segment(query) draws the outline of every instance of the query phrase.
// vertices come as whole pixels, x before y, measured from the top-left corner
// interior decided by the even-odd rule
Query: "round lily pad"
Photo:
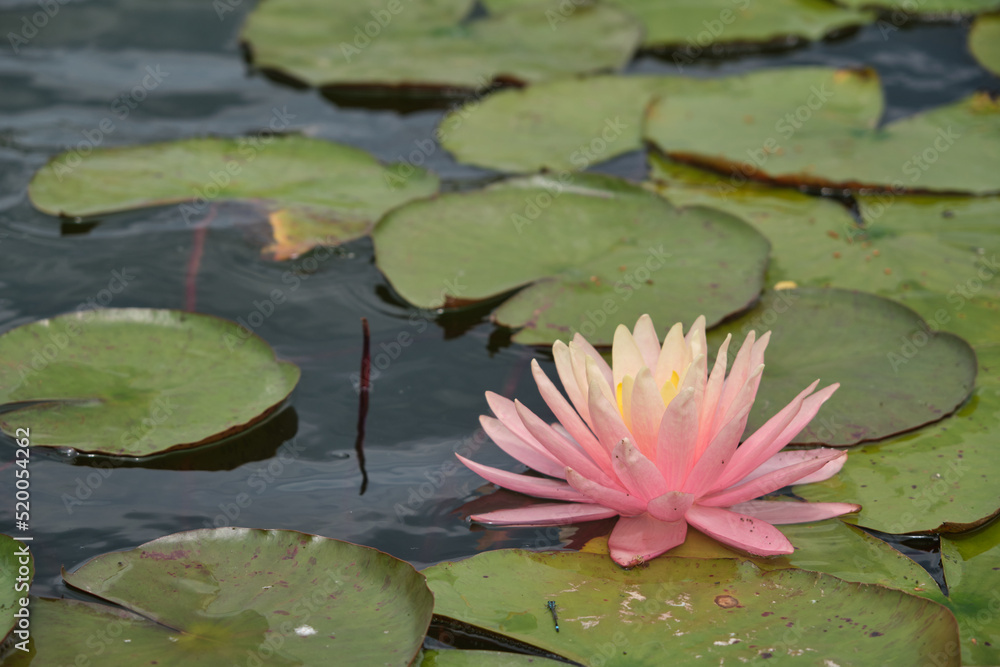
[[[564,17],[558,13],[559,0],[526,6],[512,7],[483,16],[471,16],[473,0],[439,0],[370,2],[313,0],[265,0],[251,12],[241,33],[258,67],[277,71],[313,86],[401,86],[425,88],[484,88],[494,80],[535,82],[549,77],[623,68],[641,41],[642,27],[628,14],[604,3],[581,6]]]
[[[0,404],[20,404],[0,416],[0,429],[12,436],[18,428],[30,429],[31,446],[71,448],[85,452],[138,457],[207,443],[241,431],[265,417],[284,401],[298,382],[300,370],[290,362],[278,361],[269,345],[241,324],[211,316],[168,310],[130,308],[75,312],[21,326],[0,335]]]
[[[34,559],[25,542],[16,540],[6,535],[0,534],[0,583],[3,592],[0,596],[0,643],[7,639],[17,626],[19,618],[23,616],[21,600],[28,597],[29,588],[34,576]],[[25,639],[15,635],[14,642],[21,642]]]
[[[509,180],[480,191],[449,194],[407,205],[385,216],[373,232],[378,266],[403,298],[419,307],[434,308],[462,305],[519,291],[500,306],[494,316],[497,323],[517,329],[513,341],[526,344],[547,344],[580,332],[594,344],[610,344],[618,322],[633,321],[645,312],[689,323],[703,313],[710,325],[747,306],[760,292],[769,244],[745,222],[724,213],[701,208],[679,212],[663,199],[627,181],[598,175],[579,175],[564,179],[543,175]]]
[[[708,82],[700,89],[689,94],[662,97],[647,108],[645,137],[671,158],[719,170],[737,180],[754,179],[797,185],[852,188],[870,187],[896,191],[938,191],[983,194],[1000,192],[1000,175],[994,170],[982,169],[1000,156],[1000,103],[983,93],[879,127],[881,96],[874,70],[825,70],[799,68],[762,71]]]
[[[987,69],[1000,76],[1000,14],[978,16],[969,33],[969,49],[979,62]],[[1000,2],[996,2],[996,7],[1000,9]]]
[[[863,509],[857,516],[857,523],[883,532],[899,534],[940,530],[951,532],[968,530],[983,524],[1000,509],[1000,465],[996,457],[997,432],[1000,427],[1000,345],[977,347],[980,366],[978,385],[966,404],[948,418],[919,430],[852,450],[842,470],[827,481],[796,487],[796,494],[810,501],[842,501],[846,499],[861,504]]]
[[[438,186],[437,176],[409,164],[383,165],[363,150],[318,139],[289,135],[238,138],[199,138],[139,146],[97,149],[84,156],[75,150],[56,156],[33,177],[28,194],[36,208],[53,215],[84,216],[168,204],[180,204],[180,214],[189,225],[204,219],[213,202],[252,200],[260,206],[262,219],[272,224],[274,241],[264,252],[277,259],[287,259],[303,253],[317,245],[336,245],[365,235],[384,212],[404,202],[434,193]]]
[[[792,443],[841,446],[879,439],[937,421],[954,411],[972,392],[976,375],[976,354],[963,339],[949,333],[933,332],[915,312],[893,301],[865,293],[834,289],[802,289],[768,291],[753,309],[709,333],[710,345],[717,347],[728,333],[741,341],[751,329],[757,333],[772,332],[765,359],[766,367],[746,431],[752,433],[817,378],[824,385],[840,382],[840,388]]]
[[[73,664],[76,656],[91,649],[87,639],[103,628],[103,639],[92,647],[102,649],[100,660],[108,664],[227,665],[255,659],[264,664],[293,665],[340,663],[363,665],[409,665],[419,651],[432,614],[433,599],[422,576],[406,563],[374,549],[294,531],[223,528],[184,532],[160,538],[129,551],[105,554],[89,561],[74,573],[63,573],[68,584],[125,608],[64,601],[44,601],[38,605],[37,664]]]
[[[954,617],[939,604],[879,586],[846,582],[831,576],[793,569],[763,572],[751,562],[722,559],[657,558],[642,567],[624,571],[605,556],[583,553],[505,550],[483,553],[463,561],[436,565],[424,571],[436,601],[436,613],[507,635],[584,664],[622,665],[661,664],[666,654],[675,665],[713,664],[808,655],[810,663],[862,664],[919,663],[925,656],[938,653],[958,638]],[[546,602],[555,602],[561,632],[556,633]],[[514,579],[531,582],[531,586],[510,586]],[[957,657],[943,664],[958,665]]]

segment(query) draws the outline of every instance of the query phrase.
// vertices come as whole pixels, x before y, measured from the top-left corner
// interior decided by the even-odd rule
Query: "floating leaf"
[[[981,168],[1000,159],[1000,104],[984,93],[877,128],[882,95],[876,94],[877,78],[873,70],[784,69],[762,71],[708,82],[695,93],[660,97],[647,111],[645,137],[671,158],[716,169],[740,179],[750,178],[794,185],[890,188],[897,192],[905,190],[987,193],[1000,191],[1000,172]]]
[[[640,568],[624,571],[605,556],[581,553],[505,550],[483,553],[463,561],[436,565],[424,571],[436,599],[436,613],[501,633],[583,663],[610,665],[662,664],[665,654],[677,665],[746,661],[808,653],[810,663],[918,664],[925,656],[942,652],[949,643],[957,641],[957,630],[953,616],[937,603],[878,586],[845,582],[830,576],[798,570],[763,572],[751,562],[661,557]],[[556,633],[545,602],[556,602],[561,631]],[[510,586],[513,580],[532,582],[530,586]],[[958,665],[957,657],[942,664]]]
[[[991,524],[970,535],[942,536],[941,547],[945,576],[949,586],[949,598],[944,604],[949,607],[956,616],[961,634],[962,665],[1000,665],[1000,627],[996,622],[1000,606],[1000,590],[994,585],[1000,569],[1000,520],[994,520]]]
[[[243,664],[250,658],[281,666],[328,664],[331,660],[360,665],[408,665],[419,650],[431,618],[433,599],[422,576],[406,563],[378,551],[348,543],[292,531],[224,528],[183,532],[157,539],[134,549],[99,556],[63,578],[71,585],[122,606],[125,610],[71,601],[35,601],[35,664],[72,664],[81,651],[97,643],[103,663],[121,665],[160,664],[222,665]],[[96,636],[104,639],[99,643],[86,641]]]
[[[315,86],[405,86],[427,88],[481,88],[497,79],[527,83],[555,76],[622,68],[629,60],[641,41],[642,27],[629,15],[606,4],[580,6],[556,26],[544,10],[559,4],[512,7],[488,16],[469,16],[474,4],[471,0],[428,0],[415,3],[393,0],[388,3],[314,0],[266,0],[251,12],[242,33],[257,66],[277,71]]]
[[[383,166],[366,151],[326,141],[291,135],[232,139],[206,138],[120,148],[95,149],[85,157],[73,150],[55,157],[33,177],[28,193],[35,207],[52,215],[91,216],[109,212],[179,203],[182,218],[191,225],[205,217],[212,202],[252,200],[262,208],[261,219],[268,218],[274,229],[275,243],[264,251],[278,259],[289,259],[319,244],[334,245],[365,235],[384,212],[405,202],[434,193],[439,183],[435,175],[407,164]]]
[[[487,168],[511,172],[534,172],[541,169],[578,171],[621,154],[640,148],[643,111],[655,95],[673,95],[696,87],[697,80],[677,77],[631,76],[598,76],[582,79],[555,80],[520,89],[501,90],[480,101],[472,102],[445,115],[438,130],[441,142],[459,161]]]
[[[27,597],[30,585],[34,575],[34,559],[25,542],[16,540],[4,534],[0,534],[0,584],[3,592],[0,596],[0,642],[4,641],[17,626],[19,618],[16,614],[22,610],[20,600]],[[15,642],[25,641],[26,637],[15,636]],[[26,629],[30,634],[30,627]]]
[[[545,344],[570,337],[577,329],[594,344],[610,344],[617,323],[637,319],[642,313],[668,313],[670,320],[690,323],[702,313],[711,325],[753,301],[759,292],[769,246],[748,224],[724,213],[702,209],[680,213],[658,196],[617,178],[583,174],[567,180],[541,175],[507,181],[481,191],[448,194],[402,207],[386,216],[374,231],[377,264],[403,298],[420,307],[435,308],[470,303],[520,290],[495,312],[497,322],[518,329],[513,341],[528,344]]]
[[[804,524],[776,526],[793,544],[795,552],[787,556],[769,557],[755,557],[732,550],[693,528],[689,528],[685,542],[671,550],[667,556],[678,558],[728,558],[751,561],[764,570],[797,568],[832,575],[846,581],[887,586],[940,602],[946,601],[937,584],[924,568],[885,542],[838,519]],[[583,550],[608,556],[607,536],[589,541]]]
[[[979,62],[987,69],[1000,76],[1000,14],[977,17],[970,31],[969,38],[969,49]],[[1000,2],[994,2],[995,7],[1000,8]]]
[[[272,348],[243,325],[211,316],[175,311],[137,308],[81,311],[21,326],[0,335],[0,404],[21,403],[0,416],[0,429],[12,436],[17,428],[30,428],[32,446],[73,448],[80,451],[125,456],[142,456],[203,444],[242,431],[271,413],[293,390],[301,373],[295,364],[276,360]]]
[[[507,652],[475,650],[429,650],[424,652],[422,659],[419,664],[420,667],[532,667],[555,667],[567,663],[536,656],[525,655]]]
[[[872,14],[841,8],[825,0],[773,0],[767,3],[754,3],[749,0],[706,0],[697,4],[686,0],[615,0],[611,4],[622,8],[640,20],[646,30],[642,46],[657,48],[678,47],[672,55],[673,64],[687,64],[714,45],[743,46],[754,43],[789,44],[799,40],[817,40],[833,32],[867,23],[874,19]],[[535,0],[485,0],[485,4],[492,9],[534,3]],[[562,12],[549,10],[554,25],[559,25],[560,20],[569,15],[577,6],[564,4]]]
[[[841,387],[793,442],[798,444],[817,443],[839,446],[883,438],[939,420],[954,411],[971,393],[976,378],[976,357],[970,345],[951,333],[932,332],[917,314],[898,303],[869,294],[833,289],[792,289],[768,292],[752,310],[710,332],[709,343],[716,348],[729,333],[741,341],[749,331],[773,332],[767,353],[767,367],[746,430],[750,434],[813,381],[820,378],[822,386],[839,381]],[[864,502],[851,496],[851,502]]]
[[[843,469],[828,481],[796,487],[796,493],[809,501],[841,501],[846,498],[864,506],[856,521],[860,524],[884,532],[897,534],[936,530],[952,532],[968,530],[982,524],[1000,508],[1000,464],[996,456],[996,435],[1000,426],[1000,346],[977,346],[980,368],[978,385],[966,404],[949,418],[916,431],[852,450]]]
[[[890,17],[894,25],[904,23],[913,18],[951,18],[963,14],[971,14],[1000,9],[1000,0],[920,0],[919,2],[901,3],[897,0],[838,0],[838,4],[853,8],[872,8],[894,12]]]

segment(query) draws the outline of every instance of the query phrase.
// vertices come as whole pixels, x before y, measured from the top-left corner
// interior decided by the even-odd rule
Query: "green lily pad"
[[[493,317],[502,325],[520,329],[512,340],[526,344],[547,344],[579,331],[594,344],[610,344],[618,322],[636,320],[642,313],[667,313],[670,320],[690,322],[703,313],[710,325],[747,306],[758,295],[769,249],[765,240],[746,223],[724,213],[701,208],[680,213],[661,198],[623,180],[597,175],[580,175],[568,180],[541,175],[503,182],[481,191],[449,194],[405,206],[384,217],[373,232],[378,265],[402,298],[420,307],[435,308],[471,303],[521,290],[498,308]]]
[[[646,30],[642,46],[654,48],[679,47],[673,54],[673,63],[680,65],[686,64],[714,45],[744,45],[756,43],[793,42],[795,37],[801,40],[818,40],[833,32],[871,22],[875,18],[872,14],[843,8],[824,0],[776,0],[766,3],[753,3],[748,0],[707,0],[698,4],[685,0],[615,0],[612,4],[625,10],[640,20]],[[534,3],[534,0],[485,0],[486,7],[494,9]],[[549,14],[555,26],[577,6],[566,4],[563,11]]]
[[[1000,611],[1000,590],[994,585],[1000,573],[1000,520],[995,520],[972,535],[942,536],[941,549],[946,580],[949,586],[949,598],[944,604],[950,608],[958,621],[962,639],[961,648],[962,665],[1000,665],[1000,626],[995,622]]]
[[[436,565],[424,571],[436,600],[436,613],[486,628],[586,664],[619,665],[662,664],[666,654],[675,665],[732,662],[806,655],[810,663],[916,664],[957,640],[957,627],[951,613],[934,602],[878,586],[846,582],[830,576],[799,570],[762,571],[751,562],[661,557],[640,568],[625,571],[605,556],[581,553],[503,550],[484,553],[463,561]],[[556,603],[561,631],[556,634],[546,603],[549,599]],[[531,586],[510,586],[514,579],[531,582]],[[943,664],[958,665],[957,658]]]
[[[18,627],[19,619],[23,616],[21,600],[28,597],[29,588],[34,576],[34,559],[25,542],[16,540],[9,536],[0,533],[0,583],[3,592],[0,596],[0,642],[5,641],[15,629],[30,632],[30,628],[22,629]],[[20,643],[29,639],[27,635],[14,635],[14,643]]]
[[[322,140],[292,135],[233,139],[205,138],[119,148],[95,149],[85,156],[74,150],[55,157],[34,176],[29,187],[29,198],[38,209],[57,216],[92,216],[110,212],[179,203],[181,215],[190,225],[204,218],[213,202],[250,200],[260,206],[262,220],[267,218],[273,227],[274,243],[263,252],[277,259],[290,259],[318,245],[336,245],[365,235],[382,213],[405,202],[437,192],[438,180],[432,173],[406,164],[383,166],[366,151]]]
[[[788,569],[795,568],[828,574],[847,581],[886,586],[941,602],[946,600],[937,584],[924,568],[885,542],[856,527],[839,520],[776,526],[793,544],[795,552],[787,556],[767,557],[756,557],[732,550],[690,526],[684,543],[669,551],[668,557],[709,559],[726,558],[751,561],[763,570]],[[584,549],[587,553],[608,554],[607,536],[589,541]]]
[[[977,17],[970,31],[969,38],[969,49],[981,65],[995,74],[1000,75],[1000,14]],[[1000,8],[1000,2],[994,2],[995,7]]]
[[[897,0],[837,0],[840,5],[852,8],[871,8],[894,12],[890,17],[892,25],[900,25],[913,18],[952,18],[957,15],[975,14],[993,10],[1000,9],[1000,0],[920,0],[919,2],[901,3]]]
[[[567,79],[541,83],[522,89],[501,90],[480,101],[471,102],[446,114],[437,129],[441,144],[461,162],[508,172],[534,172],[542,169],[578,171],[621,154],[640,148],[643,110],[656,95],[678,94],[695,86],[695,80],[677,77],[631,76],[596,76],[583,79]]]
[[[468,17],[474,4],[471,0],[431,0],[413,3],[400,0],[360,2],[315,0],[266,0],[250,13],[242,33],[257,66],[278,71],[313,86],[403,86],[427,88],[482,88],[497,79],[525,83],[565,75],[623,68],[641,41],[642,28],[636,20],[624,12],[604,4],[581,6],[556,27],[545,10],[558,7],[557,0],[532,7],[513,7],[485,16]]]
[[[852,450],[843,469],[828,481],[795,487],[797,494],[809,501],[842,501],[847,498],[864,506],[856,521],[861,525],[894,534],[936,531],[954,532],[968,530],[984,523],[1000,509],[1000,467],[996,455],[996,435],[1000,426],[1000,346],[977,346],[980,370],[976,389],[964,406],[948,418],[919,430]]]
[[[647,109],[645,137],[670,157],[699,166],[710,167],[742,180],[749,178],[794,185],[854,188],[869,187],[894,190],[965,192],[984,194],[1000,191],[1000,172],[982,167],[1000,160],[1000,104],[984,93],[877,128],[882,100],[872,87],[878,84],[874,71],[789,69],[767,70],[708,82],[696,94],[663,96]]]
[[[128,551],[105,554],[87,562],[74,573],[63,573],[68,584],[126,608],[122,609],[67,601],[42,601],[36,609],[36,664],[74,664],[75,655],[102,648],[100,661],[107,664],[216,665],[243,664],[253,657],[265,664],[287,665],[326,664],[332,660],[361,665],[409,665],[419,651],[432,614],[433,599],[422,576],[406,563],[373,549],[294,531],[225,528],[184,532],[166,536]],[[102,641],[86,642],[96,636]]]
[[[773,332],[766,356],[767,367],[747,427],[747,434],[753,432],[817,378],[823,386],[839,381],[841,387],[792,443],[843,446],[886,437],[939,420],[954,411],[972,392],[976,375],[976,356],[969,344],[951,333],[933,332],[915,312],[895,302],[869,294],[836,289],[801,289],[768,291],[753,309],[709,333],[709,344],[717,347],[728,333],[741,341],[750,330]]]
[[[243,325],[215,317],[178,311],[130,308],[75,312],[17,327],[0,336],[0,404],[22,404],[0,416],[0,429],[12,437],[17,429],[30,429],[31,446],[58,447],[119,456],[142,456],[204,444],[243,430],[270,414],[292,392],[301,374],[296,364],[277,360],[271,347]]]

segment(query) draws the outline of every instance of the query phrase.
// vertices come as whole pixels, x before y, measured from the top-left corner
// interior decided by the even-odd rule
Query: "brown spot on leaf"
[[[716,604],[722,608],[727,609],[737,607],[739,606],[739,601],[735,597],[728,595],[720,595],[716,596],[714,600]]]

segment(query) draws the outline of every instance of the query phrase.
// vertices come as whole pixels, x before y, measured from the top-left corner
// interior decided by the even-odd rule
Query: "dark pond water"
[[[112,467],[104,461],[50,452],[32,453],[33,515],[38,595],[66,594],[58,572],[109,550],[127,548],[168,533],[220,524],[296,529],[376,547],[421,566],[498,547],[552,548],[607,531],[607,522],[578,529],[470,530],[462,506],[489,491],[475,474],[452,465],[456,449],[478,446],[475,459],[491,465],[511,465],[503,453],[477,436],[477,416],[486,411],[485,389],[519,397],[533,409],[544,410],[528,371],[529,359],[545,353],[507,343],[508,334],[489,323],[489,307],[442,316],[403,305],[373,265],[371,244],[362,240],[332,252],[281,265],[259,259],[263,227],[238,207],[221,207],[209,231],[197,278],[197,310],[236,320],[266,310],[256,332],[302,368],[302,379],[287,408],[254,431],[207,450]],[[280,114],[292,130],[365,148],[384,160],[394,160],[431,136],[442,110],[410,112],[338,107],[313,90],[299,90],[267,79],[245,64],[237,38],[249,0],[220,18],[209,0],[79,0],[66,4],[15,53],[5,37],[0,66],[0,331],[68,311],[94,298],[112,307],[182,308],[194,234],[174,207],[109,216],[95,224],[74,224],[35,212],[25,197],[32,173],[55,153],[80,144],[121,145],[205,135],[239,135],[259,131]],[[874,25],[840,39],[776,53],[697,62],[682,73],[711,77],[755,68],[810,64],[877,67],[887,91],[887,119],[891,120],[998,85],[966,52],[967,25],[919,25],[887,32]],[[355,445],[358,399],[354,379],[361,357],[361,316],[370,320],[374,361],[384,367],[374,380],[364,450],[369,483],[364,496]],[[427,162],[453,188],[491,177],[490,173],[460,165],[439,149]],[[36,2],[0,0],[0,35],[21,34],[25,18],[39,11]],[[644,174],[641,154],[612,160],[603,170],[635,179]],[[628,71],[677,74],[672,62],[643,56]],[[0,440],[0,475],[12,481],[13,442]],[[12,503],[0,503],[0,524],[10,531]],[[128,283],[117,293],[106,292],[117,271]],[[276,288],[287,298],[273,308],[264,302]],[[402,332],[412,335],[411,345],[393,347]],[[112,130],[100,131],[103,119],[111,119]]]

